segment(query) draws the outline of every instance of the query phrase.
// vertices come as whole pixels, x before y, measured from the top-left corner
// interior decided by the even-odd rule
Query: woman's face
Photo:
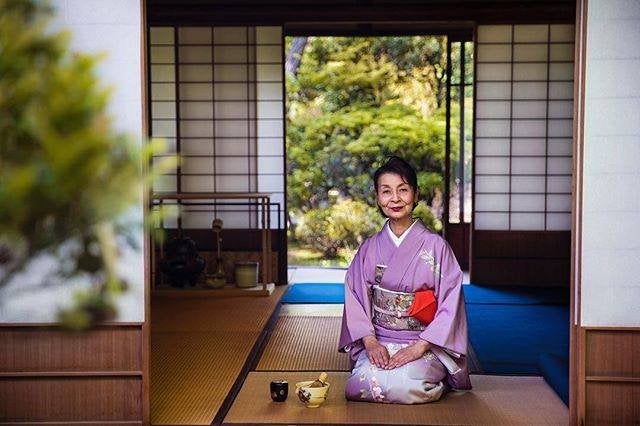
[[[414,203],[417,195],[414,191],[410,184],[403,180],[400,175],[393,173],[384,173],[378,177],[378,187],[376,196],[378,205],[380,206],[384,214],[389,218],[393,220],[400,220],[411,217]]]

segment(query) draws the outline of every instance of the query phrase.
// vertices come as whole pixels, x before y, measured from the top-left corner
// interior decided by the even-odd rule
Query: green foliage
[[[156,148],[155,144],[141,152],[134,142],[114,130],[106,112],[109,92],[98,83],[95,70],[97,58],[70,52],[68,33],[52,33],[46,28],[52,10],[43,2],[35,0],[0,0],[0,245],[4,254],[0,260],[0,285],[5,284],[35,258],[42,255],[59,256],[60,263],[59,275],[65,278],[81,276],[87,278],[92,286],[88,293],[79,297],[74,313],[63,314],[62,319],[76,318],[72,325],[80,327],[115,314],[112,298],[127,285],[118,277],[115,267],[119,252],[115,241],[117,231],[128,231],[120,218],[142,203],[143,163]]]
[[[327,191],[332,188],[338,189],[343,196],[366,200],[371,205],[375,205],[371,178],[373,173],[389,155],[398,155],[408,160],[418,171],[421,196],[429,205],[444,188],[441,176],[444,169],[445,113],[439,106],[444,104],[444,86],[446,66],[446,45],[444,37],[385,37],[367,38],[324,37],[310,39],[296,76],[287,75],[288,126],[287,133],[289,202],[293,210],[307,211],[321,206],[327,201]],[[451,156],[456,159],[457,149],[454,145]]]
[[[297,75],[301,90],[297,92],[293,100],[308,103],[321,97],[323,101],[316,105],[326,112],[334,111],[354,103],[366,103],[379,106],[391,99],[401,99],[429,115],[428,111],[424,111],[425,105],[429,110],[444,105],[446,68],[446,42],[444,37],[322,37],[310,38]]]
[[[412,213],[412,217],[418,218],[431,230],[435,232],[440,232],[442,229],[442,223],[433,213],[425,202],[421,201],[414,209]]]
[[[298,241],[308,246],[323,252],[326,258],[332,259],[337,257],[341,250],[351,253],[356,250],[368,236],[378,231],[384,222],[383,218],[376,209],[363,202],[345,199],[326,207],[311,210],[302,215],[300,221],[296,227],[295,232]]]
[[[326,199],[327,191],[332,188],[338,188],[343,195],[359,199],[366,199],[373,205],[373,187],[371,179],[374,171],[391,155],[398,155],[408,160],[418,170],[421,193],[429,203],[437,191],[443,189],[442,179],[433,179],[434,174],[440,176],[444,161],[444,122],[425,119],[409,107],[401,104],[391,104],[381,107],[351,106],[334,113],[327,113],[304,125],[289,125],[287,147],[289,155],[288,169],[290,201],[294,207],[305,211],[318,206]]]
[[[415,212],[432,230],[439,231],[443,226],[433,212],[441,208],[445,154],[446,39],[442,37],[310,37],[295,76],[287,74],[287,167],[290,216],[303,216],[295,235],[300,243],[323,251],[332,257],[347,240],[350,247],[378,229],[383,220],[377,211],[372,179],[374,171],[391,155],[401,156],[411,163],[417,170],[420,202]],[[346,200],[333,206],[328,194],[330,189],[338,189],[341,198],[362,201],[360,225],[351,237],[337,231],[327,232],[333,225],[338,205],[346,205]],[[455,164],[460,149],[454,140],[451,149],[451,158]]]

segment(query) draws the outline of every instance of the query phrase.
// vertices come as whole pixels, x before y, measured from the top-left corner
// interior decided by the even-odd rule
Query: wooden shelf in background
[[[224,287],[216,289],[197,287],[178,288],[170,287],[156,287],[152,292],[152,297],[175,298],[211,297],[259,297],[270,296],[273,292],[275,288],[275,283],[268,283],[264,289],[261,283],[255,287],[243,288],[239,288],[232,284],[228,284]]]
[[[214,291],[218,292],[218,296],[269,296],[273,291],[274,283],[269,283],[271,280],[271,262],[269,253],[271,250],[271,213],[270,208],[271,202],[269,193],[255,192],[205,192],[189,193],[157,192],[152,195],[152,203],[157,201],[161,207],[164,201],[175,200],[179,205],[182,200],[216,200],[249,199],[255,200],[256,206],[260,206],[259,228],[254,228],[259,230],[261,234],[261,250],[262,254],[260,263],[263,269],[261,289],[257,290],[250,289],[249,293],[245,290],[240,291],[235,287],[231,286],[220,289],[204,289],[196,291]],[[174,296],[181,297],[188,297],[201,296],[203,293],[194,293],[190,295],[184,292],[180,292]],[[155,257],[155,248],[151,252],[151,264],[155,267],[157,260]],[[151,281],[152,295],[156,293],[155,281]],[[181,228],[181,220],[178,216],[178,228]],[[230,292],[226,292],[227,288]]]

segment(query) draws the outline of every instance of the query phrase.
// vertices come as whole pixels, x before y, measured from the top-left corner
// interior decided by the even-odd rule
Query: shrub
[[[314,248],[323,252],[327,258],[333,259],[337,257],[342,249],[348,252],[354,252],[366,238],[379,230],[385,219],[379,214],[376,208],[370,206],[364,202],[345,199],[329,206],[310,210],[303,214],[296,228],[295,235],[300,243]]]
[[[430,229],[435,232],[440,232],[442,229],[442,224],[441,220],[437,219],[429,207],[424,201],[420,201],[413,211],[413,217],[421,219],[424,224]]]

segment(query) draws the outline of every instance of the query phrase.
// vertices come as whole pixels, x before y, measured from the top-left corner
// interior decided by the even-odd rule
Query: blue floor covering
[[[550,386],[566,404],[568,403],[569,305],[568,289],[544,288],[540,289],[526,288],[484,287],[470,284],[464,286],[469,332],[469,340],[484,374],[528,375],[541,375]]]
[[[282,299],[282,303],[299,304],[340,304],[344,303],[344,283],[297,283],[292,285]]]
[[[523,305],[556,304],[569,306],[569,293],[568,289],[564,289],[548,287],[499,286],[485,286],[471,284],[463,286],[466,304],[500,304]]]
[[[469,338],[484,373],[489,374],[505,374],[542,375],[538,365],[538,356],[547,353],[563,357],[568,356],[569,336],[569,310],[567,306],[553,305],[501,305],[468,303],[466,307],[469,327]]]
[[[569,403],[569,385],[568,381],[569,367],[569,357],[562,357],[550,354],[542,354],[539,358],[539,367],[545,380],[554,390],[567,406]]]
[[[463,286],[465,296],[469,330],[469,339],[483,372],[487,374],[530,375],[542,375],[539,358],[544,354],[561,359],[568,358],[569,330],[569,297],[567,289],[552,288],[512,287],[491,287],[469,284]],[[290,288],[282,299],[282,303],[344,303],[344,285],[333,283],[296,283]]]

